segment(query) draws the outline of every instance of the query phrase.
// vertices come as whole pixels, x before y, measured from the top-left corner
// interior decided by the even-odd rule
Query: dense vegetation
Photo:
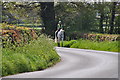
[[[80,33],[76,32],[73,34],[69,34],[72,36],[68,38],[70,39],[69,40],[73,39],[71,40],[76,39],[80,39],[78,38],[85,39],[95,41],[119,41],[120,40],[120,36],[117,34],[100,34],[96,33],[98,34],[94,33]]]
[[[63,42],[64,46],[63,44],[64,47],[74,48],[87,49],[97,50],[106,51],[119,52],[120,52],[119,49],[120,49],[119,42],[120,41],[113,41],[115,42],[111,41],[105,41],[101,42],[95,41],[85,40],[79,39],[81,40],[77,40],[65,41]]]
[[[120,23],[120,2],[56,2],[58,3],[50,2],[2,2],[2,22],[5,22],[15,24],[22,24],[20,23],[29,24],[29,23],[36,24],[40,24],[44,26],[46,30],[45,31],[48,35],[52,35],[53,37],[54,31],[58,28],[56,27],[59,20],[61,20],[63,25],[66,32],[66,36],[69,37],[71,36],[69,34],[75,33],[73,32],[86,33],[92,33],[90,32],[98,33],[117,34],[119,34]]]
[[[120,26],[119,21],[120,23],[120,2],[89,2],[91,3],[87,2],[68,2],[64,3],[58,3],[55,8],[55,10],[57,18],[58,19],[59,19],[59,17],[64,25],[64,29],[65,28],[66,34],[68,37],[72,37],[72,36],[68,34],[73,34],[77,32],[78,34],[83,33],[98,33],[115,34],[119,34],[120,32],[119,30]]]
[[[39,31],[38,34],[34,29],[26,27],[20,27],[13,25],[2,24],[2,28],[1,32],[2,38],[2,43],[3,47],[2,52],[2,76],[12,75],[13,74],[32,71],[39,70],[41,70],[51,66],[55,64],[60,61],[60,57],[59,56],[53,48],[54,48],[54,44],[53,40],[42,34],[41,35]],[[40,35],[40,36],[38,35],[39,33]]]
[[[2,41],[2,56],[3,60],[2,71],[3,72],[2,76],[31,71],[40,70],[44,69],[60,61],[60,59],[53,48],[54,44],[53,40],[45,36],[41,36],[42,32],[44,34],[50,35],[51,38],[54,38],[54,33],[57,28],[57,25],[59,21],[60,20],[65,31],[65,40],[70,40],[68,41],[64,41],[64,47],[76,48],[89,49],[99,50],[110,51],[118,52],[119,47],[118,43],[120,39],[119,33],[120,35],[120,2],[38,2],[40,1],[32,2],[1,2],[0,0],[0,9],[2,9],[2,13],[0,12],[0,23],[0,27],[2,27],[2,29],[0,32],[1,37]]]
[[[55,64],[60,61],[60,59],[55,50],[53,49],[54,45],[53,41],[48,38],[44,36],[40,37],[38,40],[34,40],[29,43],[31,44],[28,44],[23,47],[19,47],[15,48],[15,50],[7,48],[3,48],[2,51],[2,57],[3,59],[2,62],[3,60],[2,65],[2,76],[12,75],[13,74],[32,71],[39,70],[41,70],[51,66]]]
[[[13,25],[8,25],[4,23],[3,24],[2,23],[0,27],[3,29],[0,31],[2,38],[2,44],[3,48],[7,48],[5,47],[10,48],[11,48],[19,46],[22,46],[28,43],[32,40],[37,39],[38,35],[36,34],[38,34],[34,29],[26,27],[22,27]]]

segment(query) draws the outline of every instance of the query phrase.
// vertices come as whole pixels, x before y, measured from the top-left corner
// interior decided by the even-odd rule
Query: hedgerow
[[[16,47],[15,50],[8,48],[3,48],[2,51],[2,76],[4,76],[20,73],[33,71],[42,70],[54,65],[55,64],[60,61],[60,57],[59,56],[53,48],[54,48],[54,45],[53,40],[51,40],[48,38],[44,36],[41,37],[36,40],[30,41],[30,43],[25,45],[26,46],[20,47]]]
[[[69,47],[69,48],[92,49],[92,50],[101,50],[101,51],[112,51],[112,52],[120,52],[119,49],[120,49],[120,46],[119,46],[119,41],[102,41],[102,42],[98,42],[98,41],[91,41],[91,40],[82,40],[81,38],[80,40],[75,40],[75,42],[72,45],[70,45],[71,44],[71,41],[74,41],[74,40],[71,40],[71,41],[65,41],[63,42],[64,45],[63,45],[64,47]],[[66,45],[70,45],[70,46],[66,46]],[[70,43],[68,44],[68,43]]]
[[[1,58],[2,56],[2,76],[6,76],[15,74],[20,73],[33,71],[42,70],[54,65],[55,64],[60,61],[60,57],[59,56],[53,48],[54,48],[54,44],[53,40],[44,35],[38,35],[35,30],[27,27],[20,27],[13,25],[4,24],[0,26],[2,27],[1,33],[2,43],[3,46],[2,51],[2,55],[0,55]],[[39,34],[41,34],[40,32]]]
[[[36,30],[34,30],[31,28],[25,27],[21,27],[13,25],[9,25],[4,23],[1,25],[1,29],[2,28],[0,32],[1,34],[2,40],[2,44],[3,48],[8,47],[6,48],[11,48],[12,46],[12,49],[15,45],[15,47],[19,46],[23,46],[23,45],[28,43],[32,40],[37,39],[38,36],[37,35],[35,31]]]
[[[99,42],[104,41],[119,41],[120,40],[120,36],[116,34],[106,34],[92,33],[84,33],[76,32],[72,32],[69,34],[70,40],[77,39],[81,39],[79,38],[86,40],[97,41],[101,41]]]

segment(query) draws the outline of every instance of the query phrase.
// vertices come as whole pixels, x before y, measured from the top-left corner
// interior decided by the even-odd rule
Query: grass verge
[[[99,42],[95,41],[97,42],[88,40],[83,40],[79,39],[81,40],[74,40],[68,41],[64,41],[64,45],[62,46],[67,47],[74,48],[87,49],[97,50],[106,51],[119,52],[120,52],[119,49],[120,49],[119,45],[119,41],[107,41]],[[69,47],[69,45],[70,45],[70,46]]]
[[[2,76],[4,76],[20,73],[33,71],[45,69],[55,64],[60,61],[60,57],[59,56],[53,48],[54,48],[54,44],[53,41],[48,38],[44,36],[41,37],[37,39],[39,40],[34,40],[29,43],[31,44],[28,44],[23,47],[18,47],[13,50],[14,49],[4,48],[2,50]]]

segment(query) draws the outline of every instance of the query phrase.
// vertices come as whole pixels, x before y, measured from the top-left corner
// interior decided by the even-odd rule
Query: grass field
[[[28,44],[22,47],[18,47],[14,49],[4,48],[2,50],[2,76],[4,76],[20,73],[32,71],[41,70],[49,67],[55,64],[60,61],[60,57],[59,56],[53,48],[54,46],[54,44],[52,40],[44,36],[42,36],[36,40],[31,41],[30,44]]]
[[[96,41],[85,40],[79,39],[81,40],[77,40],[65,41],[64,42],[63,44],[65,44],[62,46],[67,47],[74,48],[87,49],[97,50],[106,51],[119,52],[120,52],[119,49],[120,49],[119,42],[120,41],[110,41],[96,42],[98,41],[94,42]]]

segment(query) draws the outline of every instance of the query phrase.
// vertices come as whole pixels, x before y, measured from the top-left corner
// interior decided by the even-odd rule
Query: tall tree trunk
[[[99,26],[100,33],[103,33],[103,23],[104,15],[105,14],[101,13],[100,22],[100,28]]]
[[[106,23],[105,29],[105,33],[107,33],[108,27],[108,19],[107,16],[105,21]]]
[[[113,2],[112,5],[112,9],[111,18],[110,25],[110,29],[109,33],[112,34],[114,29],[114,25],[115,15],[115,9],[117,2]]]
[[[45,28],[45,32],[48,36],[49,35],[53,36],[56,28],[55,21],[55,13],[54,6],[54,2],[40,2],[41,6],[41,15]]]

